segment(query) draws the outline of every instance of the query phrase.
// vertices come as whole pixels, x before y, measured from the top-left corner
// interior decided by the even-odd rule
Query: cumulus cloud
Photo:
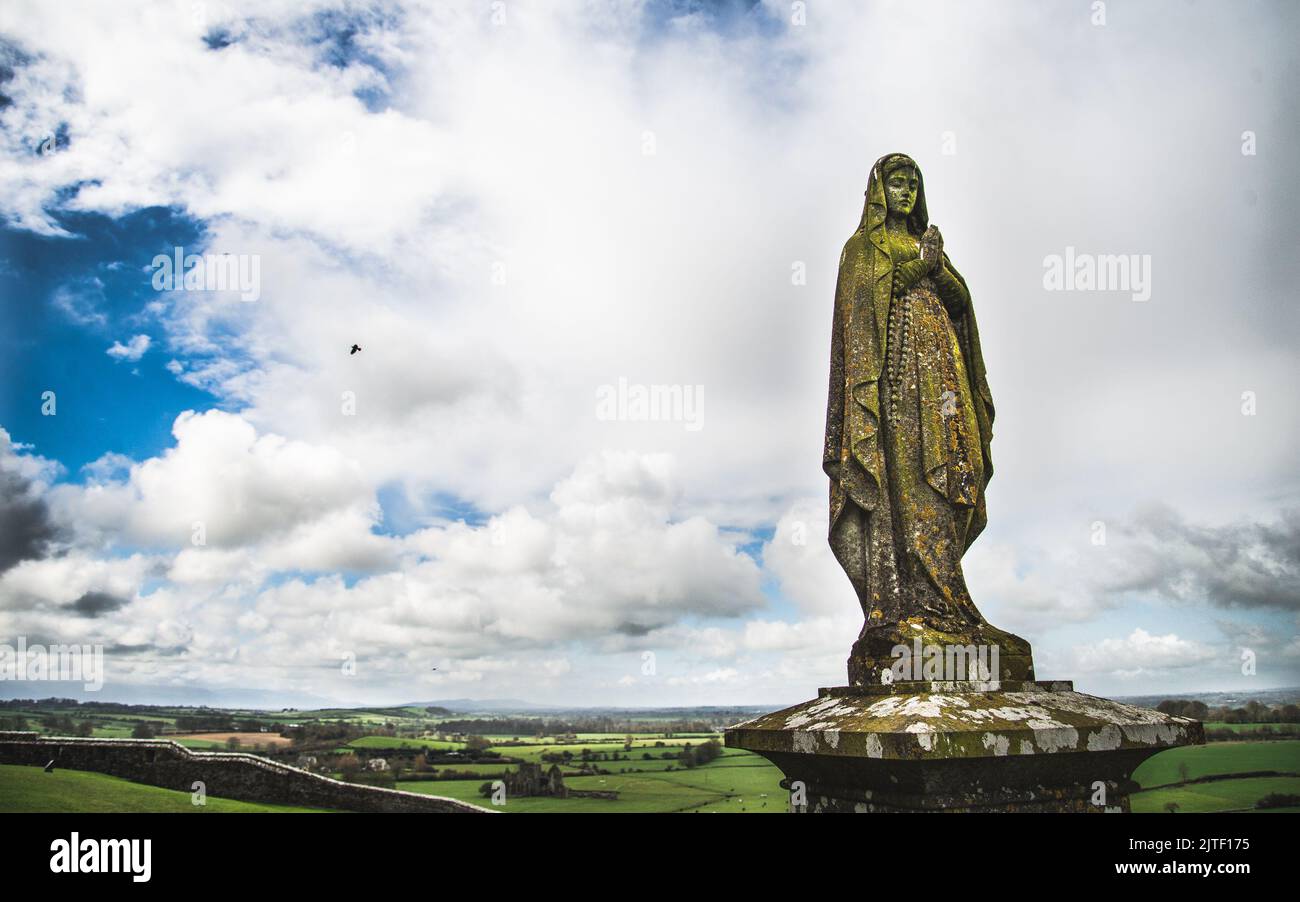
[[[1150,592],[1179,602],[1200,601],[1227,608],[1270,608],[1300,611],[1300,508],[1283,509],[1276,520],[1269,522],[1240,521],[1216,526],[1197,525],[1169,505],[1140,508],[1131,518],[1118,523],[1118,539],[1114,540],[1117,561],[1099,575],[1102,586],[1111,593]]]
[[[1132,677],[1164,673],[1171,670],[1206,668],[1214,662],[1225,659],[1222,651],[1197,642],[1181,638],[1177,634],[1155,635],[1137,627],[1125,638],[1108,638],[1092,644],[1076,647],[1074,666],[1082,673],[1108,673],[1119,676]]]
[[[147,334],[137,334],[128,340],[127,344],[123,345],[120,341],[116,341],[107,349],[106,353],[117,361],[123,361],[134,362],[140,360],[150,346],[151,340]]]
[[[543,648],[570,641],[599,643],[611,635],[643,638],[689,615],[735,618],[762,606],[759,567],[714,525],[697,518],[672,520],[670,462],[662,458],[643,459],[631,454],[607,454],[584,463],[552,492],[550,504],[535,513],[516,507],[479,526],[457,523],[420,530],[406,538],[405,547],[415,554],[399,572],[379,574],[347,587],[326,577],[311,584],[296,580],[261,594],[254,609],[268,617],[277,612],[311,632],[326,626],[318,621],[325,612],[337,625],[328,629],[339,641],[365,644],[379,636],[404,647],[416,642],[433,653],[464,659],[508,648]]]
[[[133,465],[125,479],[96,482],[87,486],[61,485],[53,493],[54,503],[84,531],[96,531],[117,541],[172,547],[197,541],[216,546],[238,546],[283,533],[334,512],[371,510],[374,496],[356,465],[335,450],[273,435],[259,435],[252,425],[237,415],[211,409],[205,413],[184,412],[173,423],[174,446],[161,456]]]
[[[832,554],[827,541],[829,511],[825,500],[799,499],[778,518],[771,540],[763,547],[763,561],[765,569],[781,582],[785,595],[807,614],[846,614],[856,616],[860,610],[856,597],[847,578]]]
[[[127,604],[127,600],[102,592],[88,592],[83,594],[72,603],[71,607],[78,615],[86,617],[98,617],[113,611],[117,610]]]
[[[1139,599],[1164,600],[1185,609],[1201,605],[1222,609],[1252,610],[1263,613],[1294,612],[1300,605],[1300,510],[1285,508],[1269,519],[1241,518],[1219,523],[1198,523],[1169,505],[1153,504],[1088,525],[1080,524],[1072,538],[1045,545],[1042,538],[1019,545],[981,541],[966,558],[965,568],[970,586],[984,612],[1006,613],[1014,626],[1038,630],[1059,623],[1083,623]]]
[[[61,532],[41,491],[40,477],[53,475],[53,468],[48,462],[19,453],[7,432],[0,428],[0,574],[22,561],[40,559],[48,554]]]
[[[767,527],[793,497],[821,495],[818,459],[831,293],[838,250],[858,216],[865,170],[882,149],[902,145],[924,161],[933,212],[977,291],[999,417],[993,538],[1037,523],[1046,497],[1053,511],[1103,482],[1122,496],[1130,470],[1158,494],[1193,483],[1212,487],[1210,457],[1189,455],[1169,467],[1162,449],[1218,442],[1244,465],[1275,472],[1297,419],[1278,405],[1245,431],[1231,386],[1244,379],[1263,398],[1285,395],[1290,350],[1272,341],[1281,328],[1241,336],[1249,366],[1192,363],[1174,351],[1199,339],[1186,330],[1233,325],[1216,275],[1164,307],[1156,295],[1145,319],[1099,298],[1041,296],[1042,254],[1120,241],[1172,261],[1213,257],[1213,236],[1170,237],[1161,213],[1182,203],[1188,177],[1231,185],[1237,168],[1161,104],[1147,128],[1174,143],[1188,167],[1171,171],[1165,151],[1114,147],[1102,138],[1112,122],[1153,115],[1144,97],[1106,98],[1073,85],[1081,70],[1164,91],[1176,86],[1244,117],[1266,115],[1267,92],[1235,89],[1162,27],[1140,58],[1115,41],[1086,42],[1088,62],[1072,69],[1042,38],[1067,24],[1058,10],[945,10],[943,16],[886,8],[826,7],[794,29],[778,4],[721,25],[707,14],[662,18],[664,10],[549,3],[546,12],[514,9],[503,27],[473,9],[392,6],[387,12],[279,4],[227,5],[205,17],[144,5],[53,24],[39,6],[5,24],[28,52],[12,87],[15,112],[70,123],[68,147],[44,159],[13,156],[11,204],[33,223],[60,190],[79,184],[72,207],[110,212],[171,203],[210,223],[209,249],[262,255],[263,301],[170,299],[162,327],[185,358],[181,378],[239,404],[257,427],[326,444],[418,491],[451,492],[492,510],[545,492],[582,457],[607,443],[677,453],[689,502],[717,521]],[[709,414],[704,432],[597,421],[593,393],[618,379],[705,386]],[[1284,204],[1265,231],[1258,211],[1220,203],[1253,273],[1282,295],[1291,278],[1255,251],[1294,223]],[[991,174],[1011,165],[1033,182],[1019,194],[1017,216],[991,212]],[[1011,42],[1025,97],[1011,107],[995,101],[1002,88],[965,75],[1010,65]],[[913,90],[945,98],[948,117],[909,102],[881,72],[915,70]],[[1094,210],[1133,197],[1132,171],[1150,200],[1123,228]],[[918,39],[964,67],[911,66]],[[887,31],[900,38],[864,56],[856,36]],[[326,36],[334,25],[349,27],[356,50],[343,53]],[[1105,344],[1122,364],[1098,369],[1086,349]],[[355,393],[356,417],[338,416],[341,392]],[[946,130],[958,135],[955,155],[936,150]],[[351,361],[336,352],[356,340],[368,350]],[[527,443],[531,465],[518,467],[514,454]],[[970,41],[985,30],[1009,43]],[[1216,34],[1218,10],[1198,24]],[[1054,378],[1017,378],[1022,367]],[[1153,348],[1150,329],[1172,339]],[[1069,41],[1090,28],[1081,16]],[[1013,231],[988,229],[990,215]]]
[[[128,469],[120,480],[58,487],[59,505],[79,524],[81,541],[100,535],[151,542],[158,551],[100,563],[81,553],[15,568],[0,584],[9,626],[61,636],[77,629],[67,618],[93,619],[108,642],[137,656],[188,649],[185,663],[165,667],[234,686],[249,669],[291,680],[304,671],[317,673],[347,653],[365,662],[368,678],[388,677],[438,659],[442,676],[452,681],[536,667],[548,679],[563,679],[574,670],[571,661],[552,652],[558,645],[600,646],[621,635],[629,647],[655,645],[685,617],[739,618],[764,606],[759,565],[736,546],[737,538],[700,517],[674,518],[678,491],[671,457],[609,451],[581,463],[534,512],[518,506],[475,526],[461,521],[425,527],[401,537],[375,535],[354,502],[370,498],[351,483],[352,470],[332,454],[259,435],[234,415],[214,411],[177,419],[174,449]],[[191,498],[185,507],[230,512],[210,519],[209,545],[193,546],[188,524],[173,519],[174,506],[163,499]],[[333,574],[340,569],[374,572],[349,582]],[[276,574],[314,570],[327,575],[278,579]],[[160,588],[144,591],[149,575],[167,577]],[[284,512],[306,498],[313,504]],[[113,522],[130,529],[110,534]],[[223,474],[216,487],[206,475]]]

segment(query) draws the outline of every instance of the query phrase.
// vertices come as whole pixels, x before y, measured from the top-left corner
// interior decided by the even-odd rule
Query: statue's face
[[[919,178],[915,169],[910,167],[903,167],[891,171],[885,178],[885,190],[887,206],[889,212],[905,216],[911,213],[915,204],[919,185]]]

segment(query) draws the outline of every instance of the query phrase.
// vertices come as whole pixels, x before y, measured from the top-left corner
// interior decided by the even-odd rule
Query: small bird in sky
[[[362,350],[360,346],[356,344],[352,344],[350,352],[350,356],[353,355]]]

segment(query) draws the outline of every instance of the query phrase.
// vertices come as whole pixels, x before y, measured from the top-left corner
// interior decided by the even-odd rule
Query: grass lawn
[[[1250,808],[1262,797],[1271,793],[1283,793],[1300,796],[1300,777],[1278,777],[1274,778],[1251,778],[1233,779],[1166,788],[1136,793],[1131,796],[1131,808],[1134,813],[1164,813],[1166,803],[1177,802],[1180,813],[1210,812]],[[1275,809],[1279,812],[1300,811],[1300,808]]]
[[[787,792],[777,787],[775,796],[771,791],[763,794],[727,797],[692,810],[692,813],[715,814],[713,813],[746,814],[766,813],[771,814],[780,814],[787,813],[789,808],[789,796]]]
[[[757,755],[749,755],[754,760],[730,763],[723,759],[701,767],[680,770],[656,775],[657,779],[716,793],[724,796],[695,810],[711,813],[785,813],[788,809],[789,793],[778,785],[782,777],[780,770]]]
[[[0,812],[11,813],[53,812],[58,813],[148,812],[185,813],[299,813],[313,810],[287,806],[253,803],[209,797],[205,806],[193,806],[189,793],[134,783],[120,778],[91,772],[62,770],[49,774],[34,766],[0,765]]]
[[[735,753],[695,769],[571,777],[564,782],[572,789],[618,791],[617,800],[579,798],[557,799],[542,797],[507,799],[507,805],[497,807],[479,794],[479,787],[485,780],[400,782],[399,789],[454,798],[507,813],[644,813],[693,811],[716,812],[757,812],[780,813],[786,811],[788,794],[779,787],[780,771],[757,755],[739,750],[727,750]],[[624,762],[601,762],[616,767]]]
[[[544,797],[530,797],[507,799],[507,804],[499,807],[479,795],[478,788],[483,781],[440,781],[429,783],[399,783],[399,789],[459,799],[490,809],[508,813],[637,813],[678,811],[719,799],[721,795],[675,784],[658,778],[654,775],[624,775],[604,777],[578,777],[567,779],[565,784],[575,789],[619,790],[621,796],[616,800],[588,799],[581,798],[559,799]]]
[[[1188,769],[1188,779],[1194,779],[1211,775],[1266,771],[1300,773],[1300,740],[1219,743],[1173,749],[1158,754],[1145,762],[1135,771],[1133,779],[1144,787],[1180,782],[1179,764],[1186,762]]]

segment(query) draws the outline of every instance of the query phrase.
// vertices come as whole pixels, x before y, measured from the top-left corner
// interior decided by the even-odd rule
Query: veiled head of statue
[[[872,168],[866,193],[867,203],[860,229],[876,230],[884,226],[887,214],[904,220],[909,231],[919,236],[928,223],[923,179],[919,168],[913,159],[905,154],[895,153],[880,158]]]
[[[896,159],[885,164],[884,171],[884,187],[888,212],[905,218],[912,213],[915,206],[920,184],[918,170],[909,158]]]

